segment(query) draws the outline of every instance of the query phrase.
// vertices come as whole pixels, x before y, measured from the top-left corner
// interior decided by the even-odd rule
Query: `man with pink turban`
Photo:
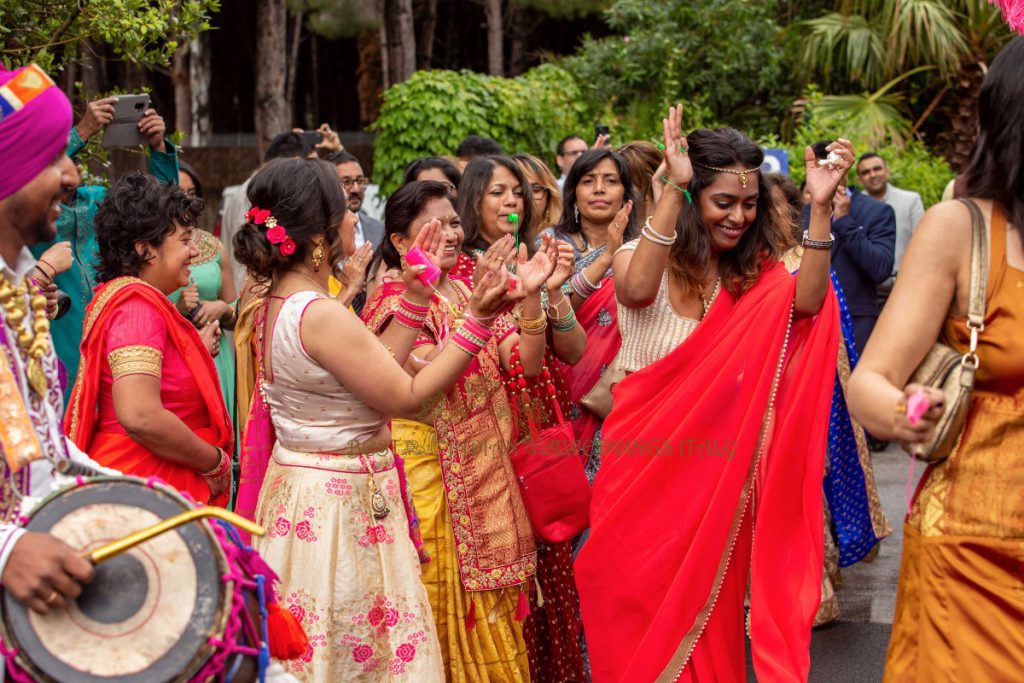
[[[94,576],[91,564],[54,536],[26,531],[15,524],[25,502],[47,495],[52,488],[55,461],[70,459],[97,467],[63,435],[61,419],[63,409],[57,361],[49,331],[47,299],[33,272],[37,264],[27,247],[53,239],[63,197],[78,186],[78,173],[65,152],[72,120],[71,105],[63,93],[37,65],[31,65],[11,72],[0,66],[0,324],[0,476],[0,584],[18,600],[40,614],[58,608],[79,595],[82,585]]]

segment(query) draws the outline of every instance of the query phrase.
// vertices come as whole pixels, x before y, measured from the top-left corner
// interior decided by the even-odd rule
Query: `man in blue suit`
[[[878,201],[855,189],[840,185],[833,201],[832,231],[834,239],[831,262],[843,290],[854,324],[855,343],[858,353],[862,353],[880,312],[877,297],[877,286],[885,281],[892,273],[895,250],[896,226],[895,213],[889,205]],[[826,141],[812,146],[818,159],[827,158]],[[809,210],[805,209],[804,216],[805,230],[809,222]]]

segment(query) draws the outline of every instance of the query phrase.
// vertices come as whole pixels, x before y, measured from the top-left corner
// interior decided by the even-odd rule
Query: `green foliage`
[[[288,0],[288,8],[292,13],[305,12],[308,28],[314,33],[332,39],[353,37],[364,31],[378,29],[381,22],[383,7],[383,0]]]
[[[549,160],[559,140],[570,132],[585,131],[592,121],[575,80],[561,68],[548,63],[515,78],[494,77],[468,71],[419,71],[410,79],[389,89],[385,94],[380,116],[371,128],[379,134],[375,142],[374,175],[385,196],[399,188],[405,166],[418,157],[430,155],[453,155],[464,137],[471,134],[490,135],[509,151],[528,152]]]
[[[0,58],[8,67],[21,65],[35,61],[51,73],[60,69],[64,62],[75,54],[75,47],[81,40],[107,45],[122,59],[149,66],[153,65],[168,66],[180,40],[186,40],[209,28],[210,14],[219,10],[220,0],[0,0]]]
[[[777,122],[798,90],[790,85],[785,67],[786,46],[774,15],[775,3],[740,0],[708,0],[697,3],[687,0],[616,0],[604,15],[609,26],[617,35],[597,40],[588,39],[576,55],[565,60],[564,66],[577,76],[588,102],[603,103],[620,119],[620,127],[632,132],[645,129],[664,115],[657,113],[652,120],[647,114],[664,112],[672,102],[687,101],[694,116],[684,113],[684,127],[694,128],[695,119],[727,121],[734,126],[761,133],[777,129]]]
[[[923,143],[913,141],[901,149],[890,145],[876,150],[887,162],[891,169],[890,183],[901,188],[916,191],[921,195],[926,208],[940,201],[943,191],[948,183],[955,175],[945,159],[933,155]]]
[[[803,119],[795,131],[793,143],[787,144],[774,135],[762,137],[759,142],[763,147],[784,148],[789,152],[790,175],[797,184],[802,184],[805,176],[804,148],[820,141],[844,137],[853,141],[857,155],[872,151],[883,157],[891,169],[891,182],[896,186],[920,193],[926,207],[938,202],[947,183],[954,177],[954,173],[945,159],[934,154],[921,142],[915,139],[899,144],[887,139],[876,145],[865,144],[862,139],[850,133],[850,118],[821,116],[820,104],[828,98],[812,87],[807,95]],[[850,172],[848,181],[852,186],[857,184],[855,166]]]

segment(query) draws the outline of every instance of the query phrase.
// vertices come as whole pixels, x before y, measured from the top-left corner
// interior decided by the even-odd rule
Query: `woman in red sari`
[[[181,316],[166,296],[189,283],[189,263],[198,253],[192,236],[202,208],[202,199],[188,195],[176,185],[162,185],[151,177],[130,173],[113,186],[94,220],[101,261],[98,287],[85,315],[80,369],[65,420],[65,430],[75,443],[103,465],[130,475],[159,478],[202,503],[226,505],[234,433],[208,346],[219,331],[216,321],[200,332]]]
[[[735,129],[697,130],[688,139],[681,137],[681,108],[672,108],[663,124],[669,184],[637,240],[626,244],[614,258],[615,286],[622,334],[621,367],[630,374],[616,386],[614,408],[604,424],[603,462],[593,489],[590,536],[575,565],[594,681],[737,681],[745,679],[743,612],[748,580],[750,587],[750,629],[755,669],[760,680],[799,681],[808,677],[810,629],[820,598],[823,544],[821,486],[829,404],[839,336],[836,302],[828,287],[830,198],[855,157],[848,142],[833,143],[836,163],[819,167],[810,148],[804,152],[813,211],[800,275],[793,279],[779,260],[789,243],[788,228],[773,217],[770,194],[759,174],[763,151]]]

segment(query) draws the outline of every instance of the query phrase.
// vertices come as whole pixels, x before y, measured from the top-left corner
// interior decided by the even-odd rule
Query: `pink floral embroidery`
[[[310,522],[307,520],[303,520],[295,525],[295,533],[298,538],[304,541],[312,543],[317,541],[317,537],[311,526]]]
[[[291,526],[291,522],[283,517],[279,516],[276,521],[271,531],[271,537],[281,537],[285,536],[290,532]]]
[[[349,496],[352,492],[352,486],[345,478],[336,477],[327,481],[325,485],[327,493],[338,496]]]
[[[363,663],[370,659],[373,655],[373,650],[369,645],[363,644],[354,648],[352,655],[355,662],[359,663]]]
[[[406,664],[402,660],[397,658],[392,658],[390,665],[390,672],[394,675],[400,675],[405,673]]]
[[[389,629],[394,627],[398,623],[399,619],[399,615],[398,611],[392,608],[388,608],[385,613],[385,623]]]
[[[397,648],[395,653],[398,658],[407,663],[412,662],[415,656],[416,650],[414,646],[408,643],[404,643]]]
[[[376,544],[383,544],[387,545],[394,542],[394,536],[382,525],[366,526],[364,533],[358,541],[360,546],[365,547]]]
[[[384,611],[381,606],[372,607],[367,614],[367,619],[371,625],[375,626],[375,627],[380,625],[384,618]]]
[[[305,609],[299,604],[292,604],[287,607],[297,621],[301,623],[304,620],[306,613]]]

